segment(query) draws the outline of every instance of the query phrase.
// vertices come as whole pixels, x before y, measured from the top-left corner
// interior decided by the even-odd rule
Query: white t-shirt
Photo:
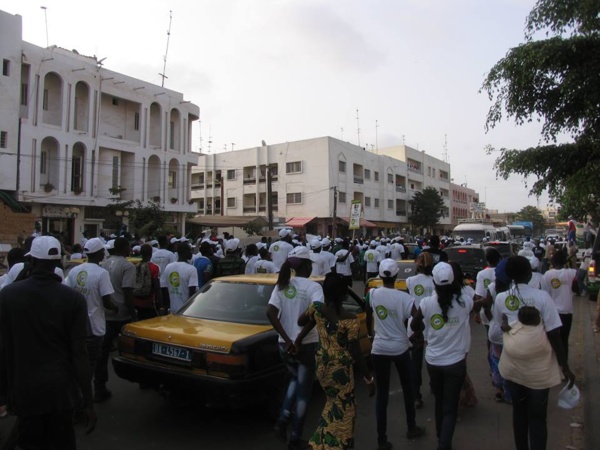
[[[161,275],[163,274],[167,265],[177,261],[177,256],[172,252],[166,249],[159,248],[155,253],[154,251],[150,261],[159,266]],[[161,280],[161,287],[168,287],[165,285],[163,285]]]
[[[257,255],[250,257],[246,262],[245,270],[245,274],[252,274],[256,273],[255,266],[258,261],[261,257]]]
[[[402,259],[402,255],[405,251],[404,246],[401,244],[396,242],[391,245],[390,250],[390,258],[394,259],[395,260],[400,260]]]
[[[478,272],[476,279],[475,294],[483,298],[487,297],[487,292],[489,287],[495,280],[495,267],[489,267]],[[490,321],[482,310],[480,314],[480,318],[483,325],[489,325]]]
[[[64,282],[68,286],[76,290],[84,295],[86,299],[89,319],[92,332],[94,336],[104,336],[106,327],[106,320],[102,297],[114,293],[114,289],[110,280],[110,276],[107,270],[94,263],[85,263],[72,268]]]
[[[409,343],[407,330],[403,322],[411,317],[411,313],[414,302],[412,298],[407,294],[399,290],[383,287],[369,290],[368,297],[368,301],[373,311],[375,336],[373,342],[371,353],[377,355],[400,355],[407,351],[409,347]]]
[[[541,285],[543,276],[541,273],[537,272],[532,272],[532,277],[528,285],[532,287],[537,289],[541,289]]]
[[[564,268],[562,269],[552,269],[547,271],[542,278],[542,289],[550,295],[555,303],[558,310],[559,314],[573,314],[573,294],[571,288],[573,280],[576,278],[577,270],[573,269]]]
[[[5,275],[4,280],[0,288],[1,289],[14,282],[24,268],[24,263],[15,263]],[[61,277],[64,283],[64,273],[62,269],[57,266],[54,271],[55,274]]]
[[[381,258],[382,260],[386,258],[388,251],[388,249],[387,245],[380,245],[376,247],[376,250],[381,254]]]
[[[279,271],[284,262],[287,260],[289,253],[293,248],[291,244],[286,241],[276,241],[269,246],[269,251],[271,255],[272,261],[277,268],[277,271]]]
[[[336,262],[336,270],[339,275],[346,276],[351,276],[352,274],[351,265],[354,261],[354,257],[350,254],[343,262]],[[348,252],[348,250],[343,249],[338,251],[335,255],[336,258],[340,257],[344,257]]]
[[[324,252],[322,251],[317,253],[311,252],[311,258],[313,262],[311,276],[323,276],[331,272],[331,268],[329,265],[330,258],[326,254],[332,255],[328,252]]]
[[[503,333],[501,329],[502,315],[506,314],[509,324],[518,320],[518,310],[523,306],[534,306],[539,310],[546,332],[552,331],[562,325],[556,306],[547,292],[537,289],[531,287],[526,284],[518,284],[517,287],[511,286],[508,291],[500,293],[496,296],[492,310],[493,319],[490,324],[489,335],[489,339],[493,344],[502,345],[503,341]]]
[[[454,364],[464,359],[469,351],[470,347],[470,327],[469,320],[474,300],[469,295],[461,294],[460,299],[464,306],[460,305],[455,297],[452,301],[452,306],[448,310],[448,321],[444,321],[441,308],[438,303],[438,298],[436,292],[432,296],[422,299],[420,306],[425,326],[424,336],[427,343],[425,357],[427,363],[438,366],[446,366]]]
[[[378,265],[382,260],[381,254],[375,249],[370,249],[365,252],[364,256],[364,260],[366,263],[366,272],[373,273],[378,272]]]
[[[324,263],[328,268],[328,269],[327,273],[331,272],[331,268],[335,266],[337,261],[337,259],[335,255],[329,251],[322,250],[321,253],[322,257],[325,261],[325,263]]]
[[[279,319],[289,338],[294,341],[302,329],[297,323],[301,314],[304,313],[313,302],[323,302],[324,299],[321,285],[311,280],[301,277],[294,277],[290,279],[289,285],[285,290],[280,290],[275,286],[268,304],[275,306],[279,311]],[[303,343],[314,343],[318,342],[318,334],[315,327],[303,338]],[[284,343],[283,338],[279,335],[279,342]]]
[[[412,297],[415,303],[415,307],[418,308],[420,307],[420,303],[422,299],[433,295],[434,289],[433,278],[434,277],[419,273],[417,275],[407,278],[406,281],[407,288],[411,297]]]
[[[167,265],[161,276],[161,286],[167,287],[169,293],[170,305],[170,309],[172,313],[176,313],[189,298],[189,287],[198,287],[198,276],[196,268],[190,264],[178,261]]]
[[[268,260],[259,259],[256,263],[254,267],[255,273],[277,273],[278,271],[277,267],[276,267],[272,261]]]

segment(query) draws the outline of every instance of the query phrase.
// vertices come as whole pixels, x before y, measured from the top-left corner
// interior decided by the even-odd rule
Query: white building
[[[453,226],[458,225],[460,220],[470,219],[472,217],[473,213],[474,204],[479,204],[479,196],[476,191],[466,186],[467,183],[459,185],[452,183],[450,184],[451,194],[451,198],[450,203],[452,223]]]
[[[335,203],[334,196],[337,191],[337,208],[338,226],[341,232],[346,227],[352,201],[361,201],[363,209],[363,219],[359,233],[372,234],[379,232],[399,232],[408,227],[409,201],[417,190],[432,185],[440,189],[446,200],[449,196],[449,165],[440,161],[434,166],[439,176],[420,177],[418,182],[408,169],[406,162],[389,156],[369,152],[361,147],[330,137],[317,138],[213,154],[202,154],[197,167],[192,170],[192,198],[198,205],[198,213],[205,215],[223,215],[227,216],[260,215],[268,216],[269,206],[267,201],[268,191],[267,167],[271,171],[272,208],[275,225],[291,224],[313,234],[331,235]],[[221,197],[226,201],[221,209]]]
[[[170,225],[183,231],[185,214],[197,210],[189,201],[191,167],[197,163],[198,155],[191,152],[191,136],[192,122],[199,119],[199,107],[183,99],[183,94],[102,68],[102,61],[57,47],[42,48],[22,41],[22,17],[0,11],[0,57],[3,62],[3,71],[0,77],[0,189],[12,192],[20,202],[31,203],[33,212],[41,219],[44,232],[63,232],[71,242],[78,242],[84,229],[91,236],[97,235],[112,218],[106,216],[105,207],[120,196],[120,201],[139,200],[144,204],[151,200],[159,203],[171,214]]]

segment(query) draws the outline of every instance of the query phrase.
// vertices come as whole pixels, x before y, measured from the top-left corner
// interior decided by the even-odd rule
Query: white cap
[[[296,245],[300,245],[300,242],[296,239],[292,239],[292,243]]]
[[[281,229],[279,232],[279,237],[282,238],[286,237],[290,232],[290,230],[288,229]]]
[[[189,239],[187,237],[183,237],[178,241],[183,242],[189,242]]]
[[[327,247],[331,245],[331,243],[330,239],[326,237],[321,240],[321,243],[323,247]]]
[[[310,246],[313,249],[321,248],[322,246],[322,242],[317,239],[316,238],[312,240],[311,239]]]
[[[158,241],[156,240],[152,240],[151,242],[150,240],[150,245],[154,247],[157,247],[158,245]]]
[[[259,249],[259,250],[265,247],[266,247],[267,244],[262,242],[257,242],[256,245],[257,249]]]
[[[434,267],[432,272],[434,283],[439,286],[448,285],[452,284],[454,280],[454,274],[452,268],[448,263],[442,262],[438,262]]]
[[[394,259],[387,258],[380,262],[379,273],[380,277],[385,278],[393,277],[397,275],[399,271],[398,265]]]
[[[343,242],[343,239],[338,237],[337,236],[334,240],[334,242],[339,243]]]
[[[377,242],[375,240],[371,240],[369,245],[373,247],[376,247],[377,246]]]
[[[228,239],[224,244],[224,245],[226,252],[229,251],[233,251],[237,250],[238,246],[238,242],[237,239]]]
[[[132,252],[136,252],[136,253],[141,251],[141,246],[137,245],[132,248]]]
[[[107,242],[105,245],[105,249],[110,250],[110,249],[114,249],[114,244],[115,240],[113,239],[112,239],[108,241]]]
[[[101,249],[104,250],[104,245],[102,241],[98,238],[92,238],[85,242],[84,249],[86,253],[91,254],[95,253],[101,250]]]
[[[35,238],[32,242],[31,251],[25,256],[31,256],[38,259],[47,260],[61,260],[61,245],[59,241],[55,238],[51,236],[40,236]]]
[[[288,257],[289,258],[296,257],[294,258],[306,259],[311,260],[309,249],[303,246],[298,246],[289,252]]]
[[[173,244],[179,242],[179,238],[178,240],[176,237],[172,237],[174,238],[171,238],[170,243]]]
[[[112,239],[116,239],[117,236],[115,234],[111,234],[110,237]]]

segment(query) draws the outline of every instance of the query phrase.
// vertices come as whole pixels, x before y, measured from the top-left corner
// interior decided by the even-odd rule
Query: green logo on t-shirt
[[[380,305],[375,308],[376,313],[378,317],[382,320],[386,319],[388,316],[388,311],[385,307]]]
[[[274,245],[273,250],[274,252],[278,252],[280,248],[278,245]]]
[[[424,294],[425,290],[423,286],[421,285],[416,285],[414,288],[414,294],[418,296],[420,296]]]
[[[488,288],[491,283],[491,280],[486,278],[487,279],[484,279],[483,283],[485,288]]]
[[[519,298],[514,295],[509,295],[506,299],[505,304],[507,309],[511,311],[517,311],[519,308],[520,302]]]
[[[556,289],[560,288],[561,284],[560,280],[557,278],[553,278],[550,283],[552,288],[555,289]]]
[[[296,288],[292,285],[290,285],[285,291],[284,295],[288,298],[291,299],[295,297],[297,293],[297,292]]]
[[[445,322],[442,315],[438,314],[434,314],[431,318],[430,321],[431,327],[435,330],[440,330],[445,324]]]
[[[369,253],[367,256],[367,260],[371,262],[374,260],[375,256],[373,253]]]
[[[86,283],[88,276],[87,272],[85,271],[81,271],[77,276],[76,281],[79,286],[84,287]]]
[[[179,287],[180,283],[180,277],[178,273],[179,272],[174,272],[170,274],[169,279],[171,286],[175,287]]]

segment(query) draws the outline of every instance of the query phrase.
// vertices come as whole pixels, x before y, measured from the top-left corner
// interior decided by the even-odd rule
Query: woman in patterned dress
[[[325,303],[313,303],[306,312],[298,319],[298,325],[304,326],[305,331],[316,324],[321,346],[316,355],[316,367],[317,377],[326,395],[327,399],[318,427],[309,442],[313,449],[325,450],[354,448],[354,428],[356,413],[354,393],[354,383],[353,362],[355,362],[369,388],[369,396],[375,395],[374,380],[361,353],[358,338],[359,320],[355,315],[345,311],[342,304],[348,293],[348,285],[335,274],[328,274],[323,284]]]

